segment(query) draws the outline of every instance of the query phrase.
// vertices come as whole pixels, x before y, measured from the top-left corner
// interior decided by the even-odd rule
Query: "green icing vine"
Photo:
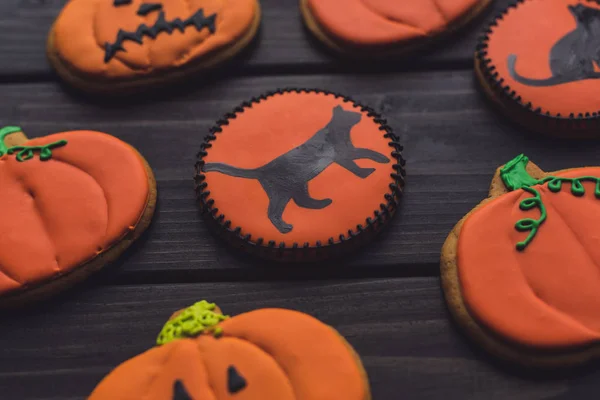
[[[157,345],[162,345],[170,342],[174,340],[189,337],[194,337],[204,333],[212,333],[215,337],[219,337],[223,333],[222,329],[218,324],[230,317],[214,312],[216,304],[202,300],[189,307],[184,310],[176,317],[166,323],[159,334],[157,340]]]
[[[600,199],[600,178],[592,176],[584,176],[576,178],[569,178],[550,176],[537,180],[527,173],[526,169],[529,159],[522,154],[509,161],[506,165],[500,169],[500,175],[506,187],[511,191],[521,189],[529,193],[533,196],[522,200],[519,205],[520,210],[527,211],[536,208],[540,210],[540,216],[538,219],[528,218],[524,218],[516,222],[515,229],[520,232],[530,232],[525,240],[516,244],[516,250],[523,251],[529,245],[536,235],[540,227],[547,220],[547,212],[539,191],[531,186],[547,184],[548,189],[554,193],[561,191],[564,182],[571,185],[571,193],[575,196],[580,197],[585,194],[585,188],[581,182],[590,181],[596,183],[594,194],[596,198]]]
[[[21,127],[12,126],[8,126],[0,129],[0,157],[6,154],[10,155],[17,153],[16,158],[18,162],[23,162],[32,159],[36,151],[39,152],[39,157],[41,161],[49,160],[52,156],[52,149],[63,146],[67,144],[67,140],[61,140],[42,146],[15,146],[7,148],[4,142],[5,137],[13,133],[22,132]]]

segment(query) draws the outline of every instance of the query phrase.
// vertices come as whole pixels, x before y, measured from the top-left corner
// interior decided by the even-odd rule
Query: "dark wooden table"
[[[261,307],[284,307],[305,311],[336,327],[358,351],[366,366],[375,400],[431,398],[456,399],[554,399],[599,398],[600,374],[598,367],[588,367],[572,375],[547,377],[511,370],[470,345],[449,319],[439,285],[439,252],[444,239],[455,223],[485,196],[495,168],[523,151],[546,170],[600,164],[600,143],[550,140],[523,132],[492,112],[477,91],[471,67],[475,40],[487,21],[509,1],[497,0],[491,11],[460,33],[421,54],[375,67],[337,60],[307,36],[298,13],[297,0],[261,0],[264,15],[260,36],[251,50],[205,82],[197,80],[176,89],[138,99],[92,101],[60,86],[45,60],[44,49],[47,30],[66,0],[1,0],[0,5],[0,124],[21,125],[30,137],[72,129],[92,129],[110,133],[136,146],[152,165],[158,181],[159,203],[154,221],[146,236],[113,267],[93,277],[88,283],[39,306],[0,318],[0,399],[84,399],[102,377],[121,362],[151,347],[161,326],[173,311],[203,298],[217,302],[227,313],[235,314]],[[397,219],[378,241],[350,261],[327,269],[271,267],[233,254],[209,234],[198,215],[194,199],[192,176],[195,154],[205,133],[218,117],[251,96],[283,86],[324,88],[353,96],[386,115],[405,147],[408,173],[404,201]]]

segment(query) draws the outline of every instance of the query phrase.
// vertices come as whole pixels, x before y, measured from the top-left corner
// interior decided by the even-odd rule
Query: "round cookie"
[[[128,91],[150,85],[169,83],[214,66],[232,57],[248,45],[257,32],[260,21],[260,8],[257,0],[158,0],[150,2],[141,0],[71,0],[65,6],[56,20],[49,34],[47,49],[49,59],[59,75],[69,83],[81,89],[106,93]]]
[[[89,398],[91,400],[102,400],[143,398],[147,400],[194,400],[209,399],[222,400],[236,398],[251,400],[275,399],[280,400],[371,400],[367,375],[359,358],[350,345],[332,328],[310,316],[296,311],[281,309],[261,309],[230,317],[223,316],[214,304],[202,301],[177,314],[165,325],[158,340],[158,346],[125,362],[114,370],[98,385]]]
[[[28,140],[19,127],[7,127],[0,130],[0,184],[2,191],[0,198],[0,229],[2,236],[0,243],[0,308],[17,306],[42,299],[77,283],[115,259],[138,238],[149,225],[155,208],[156,196],[156,185],[151,169],[141,155],[129,145],[111,136],[99,132],[85,131],[65,132]]]
[[[462,27],[482,12],[491,0],[424,0],[420,1],[404,0],[300,0],[300,7],[306,26],[320,41],[336,51],[353,56],[364,56],[397,54],[430,44],[434,40]]]
[[[497,170],[490,189],[490,196],[462,219],[448,236],[441,253],[441,274],[444,291],[451,313],[468,335],[484,347],[504,359],[529,366],[556,367],[578,364],[600,357],[600,317],[597,311],[600,306],[600,278],[598,267],[600,261],[600,167],[585,167],[545,173],[521,155]]]
[[[202,146],[196,166],[196,192],[205,219],[217,232],[233,245],[265,258],[288,261],[307,261],[345,254],[373,238],[395,213],[404,184],[404,160],[401,154],[402,147],[389,126],[374,111],[340,95],[318,90],[286,89],[260,96],[242,104],[218,122]]]
[[[600,3],[589,0],[522,0],[509,7],[493,21],[480,40],[476,53],[475,67],[477,76],[486,94],[500,110],[510,118],[532,130],[561,137],[575,137],[596,136],[599,127],[600,97],[596,96],[600,88],[600,68],[596,62],[594,38],[600,37],[596,27],[600,22]]]

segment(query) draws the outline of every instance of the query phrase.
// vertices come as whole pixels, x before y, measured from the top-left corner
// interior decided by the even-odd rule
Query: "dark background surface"
[[[261,0],[264,22],[254,47],[208,79],[191,81],[175,89],[138,98],[91,101],[60,86],[44,56],[46,33],[65,0],[1,0],[0,9],[0,124],[21,125],[30,137],[74,129],[91,129],[111,133],[136,147],[153,167],[158,183],[158,208],[152,225],[143,239],[114,266],[95,276],[83,285],[41,305],[0,318],[0,399],[33,399],[60,400],[85,398],[104,375],[121,362],[151,347],[160,327],[173,311],[204,298],[217,302],[225,312],[233,315],[260,307],[286,307],[310,313],[337,328],[359,352],[371,380],[373,399],[594,399],[600,396],[600,373],[597,366],[551,377],[518,371],[499,363],[472,346],[450,321],[439,288],[439,250],[452,226],[485,196],[495,168],[523,151],[545,170],[599,164],[599,143],[563,141],[537,137],[518,129],[492,112],[477,91],[471,67],[476,38],[492,15],[509,2],[497,0],[488,12],[461,32],[418,54],[385,63],[378,67],[336,59],[313,41],[303,29],[296,0]],[[270,269],[251,259],[232,254],[201,224],[194,199],[192,176],[196,150],[213,122],[244,100],[265,91],[287,86],[323,88],[347,94],[383,113],[404,143],[408,174],[403,206],[390,228],[377,241],[355,257],[324,269],[279,267]]]

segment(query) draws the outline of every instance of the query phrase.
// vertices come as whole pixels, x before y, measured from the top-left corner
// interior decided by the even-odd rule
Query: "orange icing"
[[[332,237],[337,240],[340,234],[345,234],[359,224],[365,225],[365,220],[386,201],[383,196],[390,191],[389,184],[393,182],[392,178],[394,159],[390,156],[393,149],[375,122],[357,107],[331,95],[315,93],[289,93],[272,96],[267,100],[253,105],[223,127],[204,159],[207,164],[213,162],[225,163],[242,168],[258,168],[302,144],[327,125],[332,118],[332,109],[339,104],[345,110],[363,113],[360,122],[353,127],[350,134],[353,146],[374,150],[389,158],[389,163],[379,163],[366,159],[357,159],[356,163],[363,168],[375,168],[374,172],[364,180],[335,163],[331,165],[308,183],[309,195],[316,199],[332,199],[332,203],[323,209],[311,209],[299,207],[293,200],[288,203],[282,219],[292,225],[294,230],[282,234],[270,221],[267,213],[269,198],[258,180],[239,178],[212,171],[206,173],[207,189],[217,208],[232,222],[232,227],[242,227],[242,235],[251,234],[254,241],[260,237],[268,241],[305,244],[320,241],[324,244]]]
[[[358,45],[386,45],[426,36],[440,31],[446,28],[448,24],[465,14],[478,4],[481,0],[425,0],[417,1],[409,0],[401,1],[379,0],[307,0],[307,4],[313,16],[323,28],[333,36],[343,41]]]
[[[492,32],[488,44],[487,54],[499,75],[521,98],[521,102],[525,104],[531,102],[534,109],[539,107],[543,110],[566,117],[571,113],[592,113],[600,110],[600,98],[596,95],[600,89],[600,79],[588,79],[546,87],[524,85],[514,80],[509,73],[507,60],[510,54],[516,55],[516,71],[519,75],[533,79],[545,79],[551,77],[550,58],[552,47],[576,27],[576,21],[567,6],[581,4],[591,8],[600,8],[598,4],[592,1],[578,0],[527,0],[516,8],[509,8],[508,12],[496,26],[491,27]]]
[[[295,311],[278,309],[263,309],[239,315],[220,324],[224,332],[220,339],[209,335],[202,335],[194,339],[180,339],[150,350],[126,362],[117,368],[101,382],[91,395],[90,400],[143,398],[147,400],[172,399],[174,381],[181,380],[192,399],[213,400],[225,399],[256,400],[274,399],[283,400],[366,400],[369,388],[350,349],[333,329],[309,316]],[[227,369],[233,365],[247,382],[246,387],[233,395],[228,392]]]
[[[55,134],[27,141],[23,145],[38,146],[65,139],[67,145],[52,150],[52,159],[42,162],[38,156],[20,163],[14,155],[4,155],[0,160],[0,184],[3,194],[0,198],[0,222],[2,226],[0,237],[0,296],[28,285],[37,284],[70,271],[94,257],[98,252],[108,248],[136,225],[145,208],[149,192],[148,177],[143,163],[138,155],[130,146],[111,136],[97,132],[77,131]]]
[[[120,51],[108,63],[104,62],[106,43],[114,43],[120,30],[134,32],[142,23],[150,27],[154,25],[159,12],[154,11],[142,17],[136,13],[144,0],[132,0],[130,5],[114,6],[112,0],[71,0],[64,8],[54,24],[54,48],[61,60],[80,73],[107,78],[121,79],[144,75],[160,70],[165,70],[179,67],[223,49],[229,46],[243,36],[250,28],[258,11],[258,4],[256,0],[159,0],[151,2],[162,4],[167,22],[177,18],[185,20],[202,7],[206,16],[216,13],[216,31],[212,35],[206,27],[199,31],[193,26],[187,27],[183,33],[175,29],[171,34],[162,32],[154,39],[144,36],[141,44],[131,41],[124,42],[123,47],[126,51]]]
[[[511,341],[534,347],[565,347],[589,344],[600,339],[600,232],[600,200],[594,196],[595,183],[584,181],[585,193],[582,197],[573,196],[567,183],[558,194],[550,192],[546,185],[533,186],[539,191],[547,210],[547,219],[540,227],[535,238],[523,252],[515,250],[515,244],[527,236],[528,232],[517,232],[515,222],[523,218],[539,218],[539,209],[524,211],[519,209],[520,200],[533,196],[522,190],[508,193],[475,210],[466,220],[460,232],[457,257],[459,279],[464,301],[473,316],[494,332]],[[573,178],[584,176],[600,176],[600,166],[571,170],[553,175]]]

